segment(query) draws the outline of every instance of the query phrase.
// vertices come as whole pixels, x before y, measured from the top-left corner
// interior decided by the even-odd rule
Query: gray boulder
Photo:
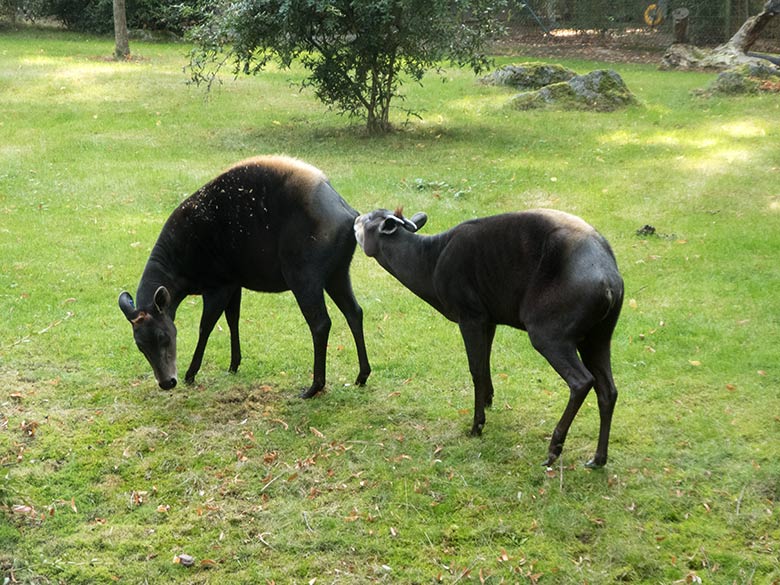
[[[573,109],[599,111],[612,111],[636,103],[636,98],[627,87],[619,74],[613,70],[597,70],[584,75],[578,75],[566,81],[551,84],[536,90],[523,92],[513,97],[510,103],[513,108],[523,110],[543,108]]]
[[[520,64],[504,66],[479,80],[486,85],[506,86],[525,91],[538,89],[551,84],[568,81],[577,75],[574,71],[560,65],[528,62]]]
[[[705,95],[731,95],[757,93],[765,88],[776,91],[775,87],[780,83],[780,67],[768,62],[751,62],[741,64],[719,73],[717,78],[706,90],[695,92]]]

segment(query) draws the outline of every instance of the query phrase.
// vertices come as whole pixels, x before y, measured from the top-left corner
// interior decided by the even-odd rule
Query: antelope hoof
[[[358,386],[365,386],[366,383],[370,373],[370,371],[366,373],[359,373],[357,378],[356,379],[355,384]]]
[[[299,395],[300,398],[307,399],[313,398],[315,396],[323,389],[323,386],[314,385],[307,390],[302,391]]]
[[[605,466],[608,458],[602,456],[596,455],[589,461],[584,464],[585,467],[593,469],[599,469]]]

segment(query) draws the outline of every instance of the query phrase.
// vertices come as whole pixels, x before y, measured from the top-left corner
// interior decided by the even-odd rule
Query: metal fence
[[[568,32],[620,35],[629,43],[641,46],[668,46],[673,41],[672,12],[678,8],[686,8],[689,12],[688,38],[691,43],[702,46],[715,46],[728,40],[750,16],[757,15],[761,10],[766,0],[531,0],[525,1],[511,0],[507,17],[510,25],[514,29],[527,30],[529,34],[549,31],[556,35]],[[780,51],[780,16],[776,16],[762,33],[759,43],[761,50]],[[646,21],[646,10],[651,17],[657,9],[664,17],[660,23],[650,27]]]

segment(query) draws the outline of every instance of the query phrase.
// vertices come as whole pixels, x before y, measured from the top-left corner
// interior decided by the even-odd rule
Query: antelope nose
[[[161,381],[159,382],[159,386],[164,390],[170,390],[174,388],[177,384],[177,379],[175,378],[170,378],[169,380],[165,381]]]

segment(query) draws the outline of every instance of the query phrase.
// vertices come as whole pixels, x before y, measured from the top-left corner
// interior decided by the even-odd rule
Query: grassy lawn
[[[0,52],[0,577],[6,583],[492,583],[780,583],[780,357],[780,98],[777,94],[723,99],[693,97],[714,75],[657,71],[654,64],[615,66],[641,104],[613,114],[508,111],[509,91],[478,85],[471,74],[456,69],[407,87],[405,106],[421,113],[388,137],[370,139],[293,85],[304,72],[271,70],[256,78],[227,79],[209,98],[186,84],[184,45],[132,43],[136,60],[116,64],[109,40],[43,31],[2,32]],[[311,340],[292,296],[245,293],[242,311],[243,363],[237,375],[228,375],[229,339],[224,321],[212,336],[196,386],[159,390],[116,303],[119,292],[134,289],[163,221],[181,200],[233,162],[260,153],[286,153],[324,168],[336,189],[359,211],[400,205],[431,217],[424,233],[437,233],[467,218],[533,207],[552,207],[581,215],[611,240],[626,282],[626,305],[613,342],[613,365],[619,392],[608,467],[594,472],[581,467],[595,449],[599,418],[592,394],[573,424],[560,464],[544,469],[547,441],[569,395],[563,383],[517,330],[499,329],[492,358],[496,395],[482,438],[468,438],[474,398],[458,329],[406,290],[358,249],[353,264],[353,285],[363,307],[372,374],[365,389],[353,387],[358,362],[346,323],[333,306],[326,393],[308,402],[296,398],[311,376]],[[180,372],[186,367],[195,344],[201,300],[192,297],[178,311]],[[604,64],[568,60],[562,64],[584,73]],[[194,557],[193,567],[172,562],[180,553]],[[654,237],[635,234],[646,223],[657,228]]]

